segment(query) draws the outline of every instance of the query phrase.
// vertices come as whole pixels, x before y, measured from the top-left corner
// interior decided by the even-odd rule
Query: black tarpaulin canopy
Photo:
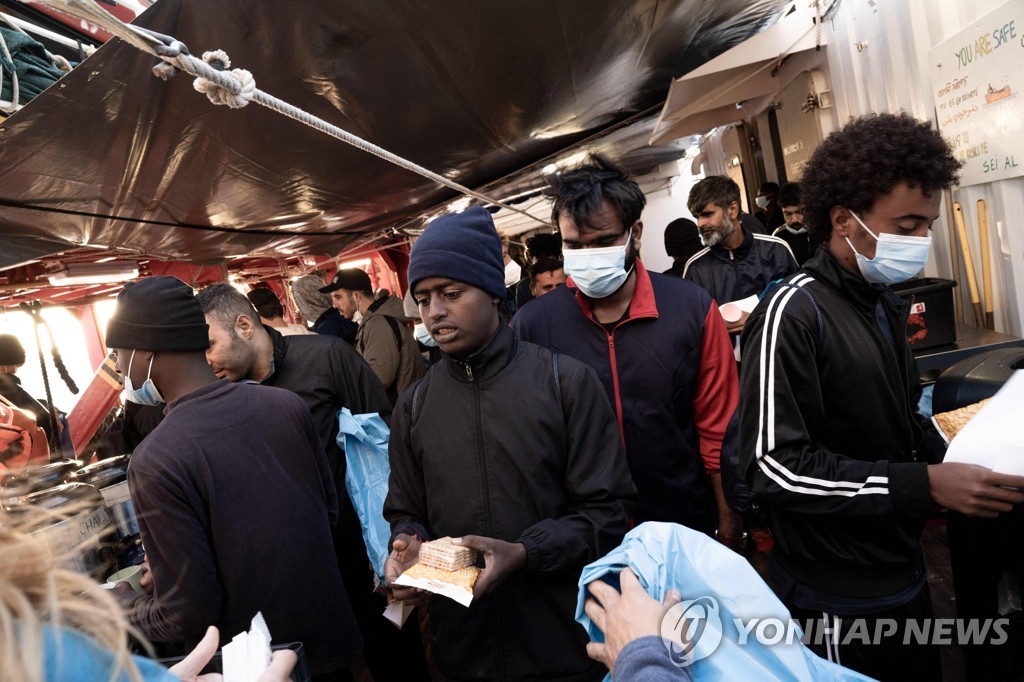
[[[503,199],[501,193],[543,183],[538,166],[587,146],[599,150],[603,140],[631,138],[601,135],[634,120],[651,127],[673,77],[686,73],[768,25],[783,4],[776,0],[567,0],[536,2],[293,0],[285,2],[159,0],[136,23],[182,40],[194,53],[225,49],[235,66],[253,72],[259,88],[431,170]],[[152,76],[153,58],[115,39],[0,126],[0,269],[82,245],[115,247],[166,260],[214,263],[252,255],[335,254],[365,238],[401,227],[456,197],[456,193],[253,104],[241,109],[214,106],[192,88],[192,79],[183,73],[167,83]]]

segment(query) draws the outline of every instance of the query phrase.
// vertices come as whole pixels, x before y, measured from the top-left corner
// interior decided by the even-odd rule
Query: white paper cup
[[[720,308],[720,313],[724,321],[728,323],[734,323],[739,321],[743,315],[743,311],[740,307],[733,303],[725,303]]]
[[[137,592],[141,594],[143,593],[141,585],[141,566],[132,566],[122,569],[107,577],[107,584],[115,584],[119,582],[126,582]]]

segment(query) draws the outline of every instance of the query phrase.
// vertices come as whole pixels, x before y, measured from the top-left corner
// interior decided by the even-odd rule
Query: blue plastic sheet
[[[649,594],[660,602],[670,588],[678,589],[686,602],[713,606],[704,609],[704,629],[696,638],[692,671],[696,680],[756,680],[833,681],[854,682],[872,679],[818,657],[799,641],[803,631],[795,627],[795,636],[785,636],[776,644],[763,643],[773,638],[774,628],[766,629],[759,641],[756,627],[748,627],[752,621],[789,623],[791,614],[745,559],[703,534],[676,524],[647,522],[629,532],[620,546],[601,559],[585,567],[580,578],[576,619],[587,631],[593,641],[604,641],[603,634],[584,612],[587,584],[599,578],[617,586],[619,573],[628,565]],[[746,628],[746,636],[741,635],[741,627]]]
[[[378,578],[382,583],[384,578],[384,566],[389,553],[390,528],[383,516],[384,501],[387,495],[390,472],[388,453],[389,428],[377,413],[354,415],[344,407],[338,414],[340,431],[337,437],[338,444],[344,448],[347,466],[345,480],[346,489],[359,518],[364,542],[367,549],[369,559]]]

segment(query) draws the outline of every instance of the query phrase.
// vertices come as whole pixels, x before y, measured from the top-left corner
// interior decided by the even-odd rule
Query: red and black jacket
[[[635,521],[669,521],[706,531],[714,528],[715,506],[707,475],[717,473],[725,430],[739,399],[735,359],[726,329],[712,297],[694,283],[647,271],[637,260],[635,292],[626,318],[609,331],[593,317],[589,300],[574,287],[572,281],[519,310],[511,326],[518,337],[583,361],[596,371],[614,408],[625,446],[627,459],[639,496]]]

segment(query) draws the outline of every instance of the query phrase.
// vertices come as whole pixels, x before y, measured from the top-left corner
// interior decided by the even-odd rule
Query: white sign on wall
[[[939,129],[963,164],[960,181],[961,186],[991,182],[1024,175],[1024,0],[1013,0],[968,26],[930,51],[933,93]]]

